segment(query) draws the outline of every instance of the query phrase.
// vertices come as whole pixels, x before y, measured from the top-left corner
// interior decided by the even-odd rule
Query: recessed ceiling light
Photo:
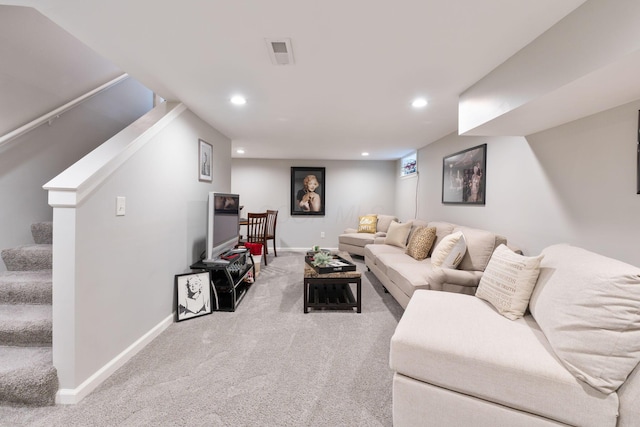
[[[240,95],[235,95],[230,99],[231,103],[232,103],[236,105],[242,105],[246,104],[247,101],[246,98]]]
[[[368,152],[367,152],[362,152],[361,155],[365,157],[370,155],[369,154]]]
[[[244,148],[238,148],[236,151],[237,154],[244,154],[245,152]]]
[[[426,99],[422,98],[417,98],[411,103],[412,107],[416,108],[420,108],[424,107],[428,104]]]

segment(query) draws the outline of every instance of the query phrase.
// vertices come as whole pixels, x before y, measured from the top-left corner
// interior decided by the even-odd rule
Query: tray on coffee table
[[[306,255],[305,258],[305,262],[315,270],[319,274],[324,274],[340,272],[356,271],[356,265],[350,261],[337,255],[333,255],[333,261],[329,265],[325,266],[313,266],[312,262],[313,260],[313,256]]]

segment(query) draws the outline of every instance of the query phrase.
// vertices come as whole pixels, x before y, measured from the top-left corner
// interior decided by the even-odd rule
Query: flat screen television
[[[226,193],[214,192],[210,192],[208,199],[207,226],[207,249],[205,261],[211,262],[217,259],[226,252],[234,248],[238,244],[239,236],[239,195]]]

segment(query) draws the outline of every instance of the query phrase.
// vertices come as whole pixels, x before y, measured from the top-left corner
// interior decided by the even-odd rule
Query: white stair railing
[[[128,77],[128,74],[124,73],[118,77],[96,88],[52,111],[0,137],[0,147],[1,147],[12,140],[32,130],[45,123],[50,123],[62,114],[88,99],[102,92],[119,83]]]

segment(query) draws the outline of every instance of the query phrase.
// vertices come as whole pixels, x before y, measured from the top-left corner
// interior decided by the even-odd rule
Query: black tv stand
[[[238,256],[231,260],[225,260],[221,258],[211,263],[202,261],[198,261],[189,267],[193,270],[204,270],[209,271],[211,285],[215,287],[214,290],[218,300],[214,309],[218,311],[234,311],[246,294],[252,283],[245,280],[249,275],[250,271],[255,281],[255,268],[253,258],[250,252],[246,250],[238,252],[234,250],[229,252],[235,252]]]

